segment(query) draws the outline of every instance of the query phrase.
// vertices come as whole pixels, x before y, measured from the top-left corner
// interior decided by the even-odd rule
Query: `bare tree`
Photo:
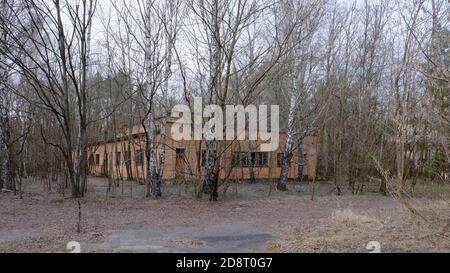
[[[392,88],[395,106],[394,121],[396,152],[397,177],[396,182],[396,194],[400,195],[403,190],[405,178],[405,171],[406,147],[409,127],[411,116],[411,102],[415,86],[414,76],[414,61],[417,56],[418,51],[417,44],[414,39],[413,33],[418,23],[418,19],[424,3],[424,1],[415,1],[406,9],[401,9],[401,18],[406,34],[402,39],[402,49],[398,56],[393,56],[399,62],[394,64],[392,74]],[[397,5],[404,4],[397,1]]]
[[[30,84],[38,99],[29,102],[52,113],[57,121],[64,138],[62,143],[49,142],[47,137],[42,134],[45,143],[56,148],[64,155],[66,167],[72,188],[72,197],[79,197],[84,195],[85,186],[82,182],[86,168],[86,148],[87,144],[86,133],[89,123],[87,112],[89,106],[88,99],[89,88],[87,83],[89,46],[89,33],[96,4],[95,0],[85,0],[61,3],[61,0],[47,1],[32,1],[24,0],[20,2],[20,9],[8,3],[7,9],[11,11],[17,24],[12,24],[2,21],[2,30],[8,39],[2,40],[1,53],[8,60],[7,65],[26,79]],[[62,20],[70,22],[66,30],[67,24]]]
[[[188,1],[190,14],[189,22],[192,27],[184,29],[184,34],[189,44],[189,55],[195,60],[190,67],[195,67],[195,72],[185,70],[186,64],[179,60],[184,81],[184,98],[194,107],[191,100],[192,96],[201,96],[204,104],[217,105],[223,112],[228,103],[237,103],[245,106],[255,102],[259,95],[264,92],[264,83],[290,49],[290,45],[287,41],[292,33],[297,21],[281,30],[280,26],[273,20],[264,20],[264,18],[275,18],[279,14],[280,3],[274,3],[270,1],[246,1],[234,0],[222,1],[213,0],[209,1]],[[223,163],[225,153],[233,145],[219,138],[205,141],[205,147],[199,146],[198,157],[200,162],[205,162],[204,171],[202,177],[202,190],[209,195],[211,201],[217,201],[219,185],[226,182],[220,180],[220,174],[224,170]],[[211,136],[223,128],[207,128]],[[215,113],[211,113],[210,118],[215,117]],[[197,165],[202,172],[201,164]],[[203,118],[195,116],[199,120]],[[204,160],[199,159],[204,156]]]
[[[10,129],[9,112],[10,105],[9,101],[10,93],[7,89],[7,85],[11,70],[8,66],[8,61],[3,54],[0,53],[0,153],[0,188],[3,188],[7,190],[14,190],[14,186],[11,162],[12,162],[11,157],[10,141],[11,135]],[[7,8],[7,4],[6,0],[2,0],[0,3],[0,13],[1,19],[0,24],[5,24],[14,23],[11,20],[11,11]],[[0,28],[0,39],[4,41],[8,40],[7,32]],[[6,45],[0,44],[0,48]]]
[[[290,41],[292,49],[286,60],[288,73],[287,76],[288,86],[281,88],[286,88],[289,90],[285,94],[290,98],[289,103],[289,109],[286,128],[286,143],[283,160],[281,176],[277,186],[278,191],[287,191],[287,182],[293,154],[295,147],[296,137],[301,142],[304,138],[314,127],[313,120],[307,125],[305,116],[299,117],[299,107],[306,107],[311,100],[315,88],[310,84],[315,70],[314,66],[313,45],[312,41],[315,33],[318,31],[323,13],[324,1],[301,2],[289,1],[284,4],[283,12],[287,13],[288,25],[297,22],[294,34],[290,37]],[[297,123],[300,123],[301,128],[296,128]],[[302,118],[302,122],[298,121]]]

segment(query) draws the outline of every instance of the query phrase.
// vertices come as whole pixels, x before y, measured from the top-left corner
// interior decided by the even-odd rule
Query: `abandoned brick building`
[[[118,178],[142,179],[146,177],[147,170],[146,143],[146,134],[143,126],[135,126],[132,133],[126,130],[114,138],[88,146],[89,170],[90,175]],[[220,158],[220,179],[243,180],[254,179],[258,180],[275,179],[280,177],[285,140],[285,133],[280,133],[280,144],[278,150],[274,152],[260,152],[258,143],[247,141],[234,141],[224,146],[229,147]],[[175,141],[171,136],[171,122],[166,127],[165,163],[163,174],[163,180],[188,180],[199,179],[204,174],[205,156],[205,143],[200,141]],[[307,136],[302,143],[295,149],[289,174],[290,179],[304,178],[311,179],[316,175],[317,161],[317,136]],[[157,164],[159,168],[159,156],[163,145],[157,144]],[[159,144],[160,132],[156,139]]]

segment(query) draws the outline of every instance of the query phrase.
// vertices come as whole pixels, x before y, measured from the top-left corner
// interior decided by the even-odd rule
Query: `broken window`
[[[258,167],[263,168],[268,167],[268,153],[266,152],[262,153],[256,153],[255,167]]]
[[[250,168],[250,167],[263,168],[268,167],[268,153],[263,153],[259,152],[259,153],[254,152],[252,153],[235,153],[234,152],[232,161],[233,167],[237,167]]]
[[[277,158],[277,164],[278,168],[282,168],[284,159],[284,153],[278,153]]]
[[[247,153],[237,152],[233,154],[232,165],[234,167],[249,167],[250,160],[249,159],[249,154]]]
[[[89,160],[89,166],[93,166],[95,164],[95,160],[93,155],[90,155],[89,158],[88,162]]]
[[[121,164],[121,152],[116,152],[116,166],[120,166]]]
[[[131,153],[130,151],[126,151],[124,154],[124,160],[126,164],[130,164],[131,162]]]
[[[136,153],[136,165],[139,166],[143,166],[144,162],[144,152],[141,150],[137,150]]]

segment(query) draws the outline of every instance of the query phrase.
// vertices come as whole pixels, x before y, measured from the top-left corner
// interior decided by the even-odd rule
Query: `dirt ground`
[[[343,196],[333,195],[331,183],[318,183],[317,197],[311,202],[309,184],[291,185],[289,193],[273,192],[269,198],[269,185],[260,184],[256,185],[242,184],[230,187],[225,197],[221,195],[220,203],[213,203],[193,198],[191,187],[172,185],[164,187],[165,196],[162,200],[144,199],[144,187],[128,181],[115,190],[114,194],[106,195],[107,181],[99,178],[90,178],[87,198],[81,201],[81,233],[76,232],[79,216],[78,201],[63,197],[54,190],[48,192],[39,181],[25,181],[23,200],[11,193],[0,193],[0,252],[69,252],[66,248],[68,241],[80,242],[83,252],[360,252],[367,253],[367,243],[375,241],[380,243],[382,252],[450,252],[450,190],[446,188],[429,190],[425,187],[421,187],[415,198],[410,200],[411,205],[421,216],[413,214],[404,204],[393,198],[371,193],[355,196],[345,192]]]

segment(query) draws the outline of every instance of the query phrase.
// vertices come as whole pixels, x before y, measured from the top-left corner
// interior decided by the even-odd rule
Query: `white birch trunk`
[[[7,88],[6,84],[8,79],[8,69],[3,65],[4,61],[4,56],[0,55],[0,123],[0,151],[1,155],[0,178],[3,188],[7,190],[14,190],[14,185],[12,173],[11,159],[10,142],[9,112]],[[6,13],[6,0],[1,1],[1,16],[7,16],[3,13]],[[0,33],[1,39],[6,39],[6,33]]]
[[[208,91],[210,93],[205,97],[209,97],[210,103],[215,104],[217,103],[218,94],[220,87],[220,79],[219,81],[220,73],[220,50],[217,39],[219,39],[218,35],[220,35],[219,22],[219,1],[214,0],[211,6],[212,6],[210,22],[210,87]],[[206,141],[205,164],[205,174],[203,182],[203,192],[207,194],[211,193],[211,191],[214,181],[214,168],[216,164],[216,160],[214,152],[216,149],[216,141]]]
[[[172,62],[174,45],[177,25],[176,24],[177,19],[174,17],[178,15],[175,11],[177,9],[174,7],[175,3],[170,1],[169,0],[168,5],[169,13],[167,17],[168,22],[167,22],[166,45],[166,58],[164,78],[163,93],[163,97],[165,101],[165,107],[169,107],[169,80],[172,74]],[[159,160],[159,164],[158,179],[161,180],[163,179],[166,157],[166,148],[167,136],[166,131],[167,121],[165,117],[162,120],[160,137],[161,135],[160,144],[161,148]]]
[[[282,162],[282,167],[281,176],[278,184],[277,189],[281,191],[287,191],[287,185],[290,168],[292,160],[294,144],[295,126],[295,115],[297,107],[298,101],[298,90],[297,78],[292,81],[294,82],[293,87],[290,103],[288,118],[287,130],[286,139],[286,144]]]
[[[156,160],[156,152],[155,141],[156,129],[153,111],[153,101],[154,93],[152,71],[152,46],[151,17],[152,1],[148,0],[146,2],[145,41],[145,68],[147,96],[149,100],[149,113],[147,119],[147,156],[148,160],[147,169],[147,197],[150,197],[150,189],[152,189],[154,197],[162,197],[161,186],[161,181],[158,181],[157,177]]]
[[[2,74],[0,80],[0,141],[1,163],[0,171],[1,175],[1,179],[4,189],[9,190],[14,190],[14,185],[12,173],[11,159],[10,144],[10,136],[9,115],[7,97],[6,81],[7,79],[7,71],[2,67],[0,71]]]

